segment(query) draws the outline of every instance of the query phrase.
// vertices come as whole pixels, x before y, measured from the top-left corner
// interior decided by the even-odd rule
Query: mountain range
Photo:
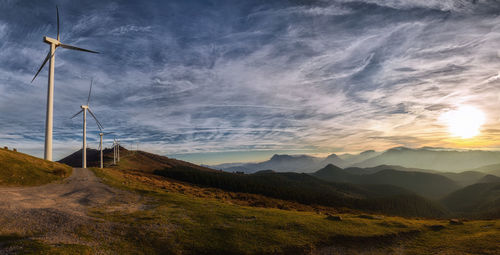
[[[496,175],[500,175],[500,152],[496,151],[467,150],[461,151],[427,147],[416,149],[401,147],[396,147],[383,152],[377,152],[372,150],[363,152],[359,154],[344,154],[340,155],[332,154],[324,158],[305,155],[273,155],[269,160],[256,163],[232,163],[209,166],[212,168],[230,172],[236,172],[253,173],[262,170],[273,170],[279,172],[299,172],[310,173],[322,168],[329,164],[332,164],[344,168],[350,167],[355,168],[370,168],[377,167],[381,165],[389,165],[414,169],[422,169],[418,172],[428,171],[427,172],[437,171],[444,172],[463,172],[467,170],[478,172],[483,172]]]
[[[348,171],[332,165],[329,165],[324,168],[312,174],[314,176],[320,179],[332,182],[343,182],[357,184],[390,185],[404,188],[422,196],[433,199],[441,197],[448,194],[453,191],[457,190],[461,187],[452,180],[444,176],[437,174],[413,171],[400,171],[389,168],[391,167],[382,168],[377,172],[365,174],[353,174]]]

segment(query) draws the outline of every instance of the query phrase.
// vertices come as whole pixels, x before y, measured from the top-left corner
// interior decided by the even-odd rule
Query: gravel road
[[[36,187],[0,188],[0,236],[15,234],[46,241],[48,243],[75,243],[91,245],[86,239],[82,239],[78,233],[84,229],[95,234],[102,234],[105,239],[105,232],[100,230],[113,226],[105,226],[111,224],[99,219],[93,218],[87,215],[88,210],[93,207],[114,208],[111,210],[132,211],[141,208],[140,197],[132,193],[112,188],[103,183],[89,169],[76,168],[70,177],[59,183],[54,183]],[[4,245],[0,242],[0,254],[10,253]]]

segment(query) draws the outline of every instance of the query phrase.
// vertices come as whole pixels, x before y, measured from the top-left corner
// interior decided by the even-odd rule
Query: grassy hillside
[[[105,208],[95,208],[90,215],[112,222],[124,223],[130,226],[125,232],[127,237],[111,243],[106,240],[101,241],[103,247],[117,253],[151,254],[156,253],[189,254],[309,254],[335,254],[339,253],[352,254],[392,254],[396,253],[411,254],[427,254],[437,252],[444,254],[496,254],[497,237],[500,232],[500,221],[473,221],[457,226],[449,225],[447,220],[422,220],[364,214],[342,213],[337,215],[343,219],[338,221],[321,212],[305,208],[300,211],[249,207],[234,204],[234,200],[226,201],[221,199],[225,191],[208,188],[203,188],[184,184],[182,189],[175,189],[180,183],[146,173],[113,169],[94,169],[97,175],[110,185],[142,194],[151,201],[144,211],[129,213],[110,211]],[[194,197],[190,190],[195,188],[200,195],[216,192],[214,197]],[[151,226],[156,226],[153,231],[144,231]],[[94,236],[89,232],[89,237]]]
[[[44,184],[59,180],[70,175],[72,168],[66,165],[54,162],[49,162],[23,153],[11,151],[6,149],[0,149],[0,186],[31,186]]]
[[[147,213],[128,215],[117,214],[113,215],[106,214],[105,210],[94,210],[93,215],[113,221],[119,221],[134,222],[138,225],[143,224],[171,224],[174,232],[170,235],[173,239],[165,246],[161,242],[155,249],[166,248],[175,249],[192,254],[243,254],[266,253],[291,253],[298,254],[311,250],[315,245],[319,245],[336,236],[357,236],[374,237],[395,234],[415,230],[421,227],[409,220],[402,228],[394,227],[390,223],[385,226],[368,219],[360,219],[355,215],[343,214],[344,220],[340,221],[329,220],[326,215],[313,212],[303,212],[242,206],[223,203],[218,199],[201,199],[169,190],[164,188],[169,181],[165,179],[156,182],[152,185],[148,180],[152,176],[142,175],[140,179],[123,173],[125,172],[109,169],[101,170],[95,169],[96,173],[108,183],[115,186],[148,194],[156,199]],[[390,222],[404,219],[388,217],[382,221]],[[356,226],[359,224],[366,224],[363,229]],[[143,242],[154,246],[156,242]],[[205,192],[212,192],[212,189],[205,189]],[[152,235],[148,238],[156,238]]]
[[[392,186],[376,185],[363,185],[335,184],[319,180],[306,174],[286,173],[263,173],[248,175],[233,174],[214,170],[186,162],[140,151],[129,151],[122,148],[121,153],[121,162],[112,168],[128,171],[147,173],[153,173],[157,175],[187,182],[206,187],[219,188],[231,192],[239,192],[257,195],[264,195],[270,198],[286,200],[291,202],[309,205],[332,206],[386,213],[392,215],[435,217],[440,217],[445,215],[444,209],[403,189]],[[111,166],[109,157],[113,155],[111,150],[105,154],[108,159],[105,165]]]
[[[137,171],[145,173],[153,173],[157,175],[202,186],[222,189],[226,191],[262,195],[272,198],[309,205],[316,205],[369,211],[383,213],[390,215],[430,217],[442,217],[446,215],[446,211],[438,205],[422,198],[402,188],[385,185],[348,184],[326,182],[306,174],[262,172],[255,174],[236,174],[210,169],[186,162],[141,151],[130,151],[121,147],[121,161],[113,168],[125,171]],[[61,161],[70,164],[78,162],[80,152],[76,152]],[[112,150],[105,150],[105,165],[112,166]],[[99,158],[89,158],[90,162],[97,164]]]
[[[187,162],[166,157],[142,151],[130,151],[123,147],[120,147],[120,163],[113,167],[125,170],[139,170],[145,172],[152,172],[159,169],[180,167],[189,168],[205,171],[216,171],[211,169]],[[75,167],[81,167],[82,154],[82,150],[80,150],[60,160],[59,162]],[[92,149],[87,149],[87,166],[92,167],[100,167],[100,154],[98,150]],[[105,149],[103,152],[104,167],[109,167],[113,166],[113,149]]]
[[[442,201],[443,204],[452,211],[459,213],[465,216],[490,217],[500,218],[500,181],[495,183],[479,183],[468,186],[453,193],[445,197]]]
[[[365,210],[393,215],[429,217],[443,217],[446,213],[440,207],[415,195],[404,189],[393,186],[381,185],[356,185],[345,183],[333,183],[320,180],[307,174],[262,172],[257,174],[235,174],[223,172],[212,172],[181,168],[170,168],[153,172],[158,175],[207,187],[219,188],[228,191],[258,194],[280,199],[299,202],[305,204],[316,204],[335,207],[345,207],[360,210]]]
[[[314,204],[325,206],[345,207],[357,210],[366,210],[385,213],[393,215],[418,216],[432,217],[445,215],[444,211],[437,206],[401,188],[379,185],[371,187],[362,185],[334,184],[322,181],[305,174],[285,173],[264,173],[249,175],[234,174],[210,169],[186,162],[141,151],[129,151],[122,148],[121,153],[121,161],[113,168],[125,171],[137,171],[145,173],[150,173],[207,187],[219,188],[232,192],[240,192],[258,195],[264,195],[272,198],[285,200],[309,205]],[[104,154],[109,158],[105,165],[111,166],[109,156],[112,156],[112,150]]]
[[[139,195],[145,204],[135,210],[120,210],[114,203],[91,208],[87,215],[100,223],[96,226],[82,226],[66,235],[86,238],[84,243],[72,243],[71,239],[55,244],[36,238],[36,233],[24,235],[4,232],[0,229],[0,242],[4,248],[11,247],[13,251],[22,254],[283,254],[371,254],[375,255],[390,254],[497,254],[500,221],[467,221],[462,225],[452,225],[446,220],[426,220],[384,216],[362,213],[336,213],[330,210],[330,215],[312,208],[290,209],[272,209],[236,204],[239,194],[226,192],[218,189],[197,187],[188,184],[159,177],[149,173],[108,168],[92,170],[106,183],[117,188],[130,191]],[[235,197],[226,201],[224,197]],[[341,220],[331,216],[338,216]]]
[[[380,184],[391,185],[407,189],[428,198],[440,198],[445,195],[460,188],[455,182],[441,175],[437,174],[420,172],[404,171],[399,171],[388,168],[378,168],[378,171],[368,174],[351,174],[352,170],[344,170],[332,165],[326,167],[312,174],[312,175],[324,180],[332,182],[344,182],[358,184]]]

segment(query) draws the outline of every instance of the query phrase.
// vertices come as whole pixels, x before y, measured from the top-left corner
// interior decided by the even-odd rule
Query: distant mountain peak
[[[500,183],[500,177],[496,176],[497,175],[488,174],[486,175],[477,182],[478,183],[498,183],[496,182]]]
[[[407,147],[401,146],[398,147],[395,147],[387,150],[387,152],[395,152],[408,151],[415,150]]]
[[[333,153],[329,155],[328,154],[327,159],[333,159],[336,158],[334,159],[339,158],[339,156]]]
[[[317,171],[317,172],[331,170],[343,170],[343,169],[333,164],[329,164],[327,165],[323,168]]]
[[[271,161],[280,160],[287,159],[291,158],[291,156],[286,154],[274,154],[270,159]]]
[[[272,161],[281,160],[298,159],[308,159],[313,157],[306,155],[297,155],[279,154],[274,154],[271,158],[270,160]]]
[[[374,150],[367,150],[362,152],[358,155],[364,155],[373,153],[377,152]]]

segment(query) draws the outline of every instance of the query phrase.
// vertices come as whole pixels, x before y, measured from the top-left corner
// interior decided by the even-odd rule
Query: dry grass
[[[283,210],[306,211],[328,214],[343,213],[357,213],[357,211],[346,208],[335,208],[317,205],[306,205],[291,201],[282,200],[268,197],[262,195],[236,192],[230,192],[215,188],[205,187],[201,187],[180,181],[163,177],[145,172],[120,170],[120,172],[110,170],[107,174],[114,175],[121,175],[125,180],[123,184],[130,184],[135,182],[139,182],[154,189],[160,189],[166,192],[173,192],[188,195],[199,198],[212,199],[226,203],[244,206],[283,209]]]
[[[54,162],[46,161],[23,153],[11,151],[6,149],[0,149],[0,186],[32,186],[44,184],[59,180],[60,180],[71,175],[72,168],[66,165]]]
[[[186,253],[253,254],[257,253],[298,254],[308,253],[317,254],[435,254],[466,254],[498,254],[494,248],[497,244],[500,231],[497,221],[470,221],[458,226],[452,226],[443,220],[425,220],[362,214],[340,213],[341,221],[329,220],[325,214],[329,209],[322,212],[313,207],[302,207],[285,209],[248,207],[246,194],[232,193],[214,189],[207,189],[138,172],[110,169],[94,170],[108,184],[124,189],[135,191],[155,198],[157,202],[151,203],[151,209],[126,215],[118,214],[111,215],[99,210],[94,211],[95,215],[111,221],[154,223],[160,224],[170,223],[174,229],[170,238],[174,238],[175,248],[172,252]],[[270,199],[268,203],[284,203],[288,205],[286,201]],[[432,225],[441,225],[445,228],[438,231],[433,230]],[[267,199],[258,196],[250,198],[256,200]],[[239,194],[245,198],[240,200]],[[337,211],[331,207],[332,212]]]

